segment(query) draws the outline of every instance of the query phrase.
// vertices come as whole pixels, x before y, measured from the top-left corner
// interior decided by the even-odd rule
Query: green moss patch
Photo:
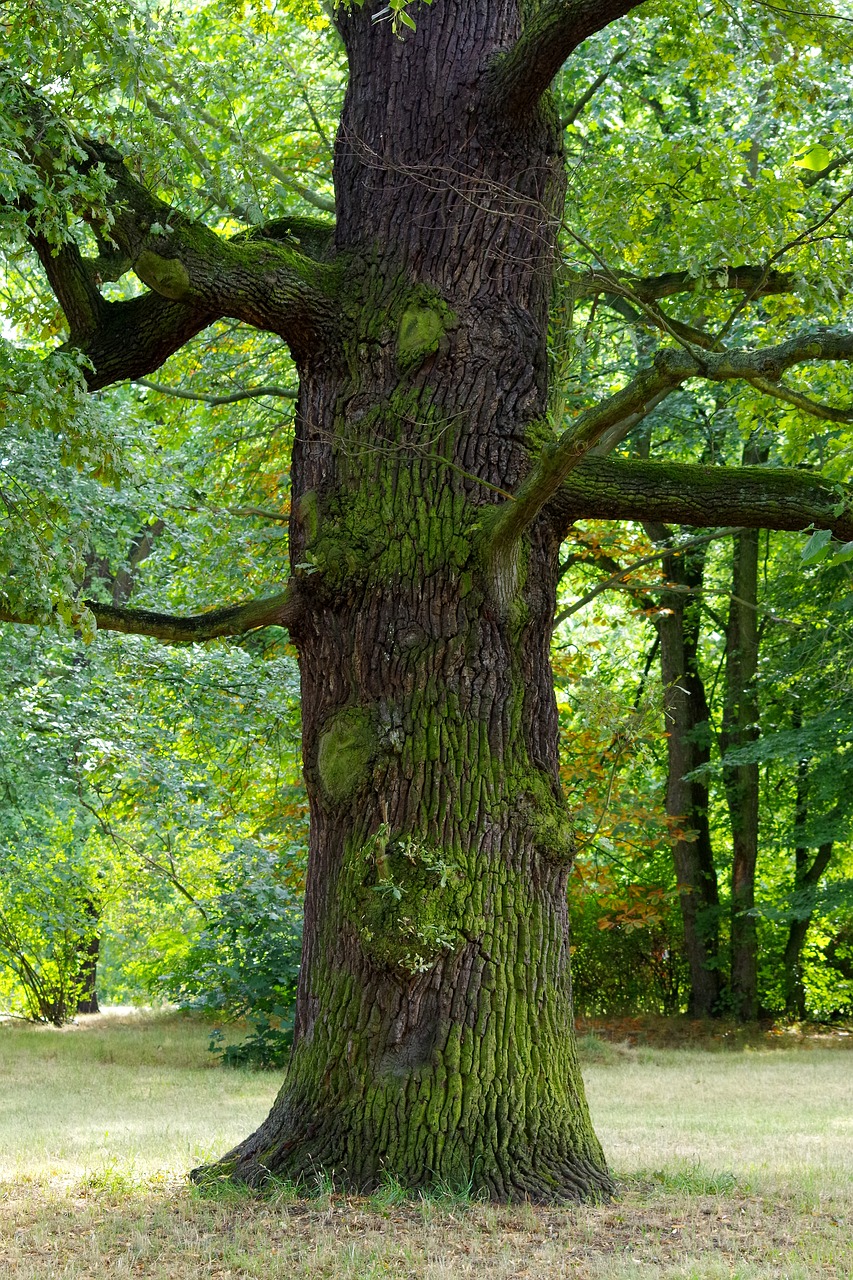
[[[392,836],[384,823],[364,845],[351,847],[345,856],[341,889],[345,908],[366,952],[375,961],[410,975],[427,970],[444,951],[456,948],[460,939],[458,924],[468,890],[467,879],[453,856],[412,836]]]
[[[412,293],[400,320],[397,338],[397,363],[401,371],[416,368],[437,351],[445,334],[455,323],[456,318],[453,312],[436,292],[420,285]]]
[[[341,802],[349,798],[368,779],[371,764],[378,750],[378,743],[371,717],[364,709],[355,707],[344,710],[333,717],[320,737],[317,762],[323,789],[332,801]]]

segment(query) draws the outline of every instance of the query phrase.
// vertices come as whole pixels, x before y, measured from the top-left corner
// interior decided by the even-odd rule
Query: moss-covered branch
[[[573,50],[587,38],[640,5],[644,0],[549,0],[528,21],[521,36],[513,48],[497,65],[494,84],[495,100],[504,112],[517,115],[531,111]]]
[[[756,298],[768,295],[791,292],[795,286],[794,276],[790,273],[755,265],[720,266],[701,280],[685,271],[663,273],[655,276],[641,277],[606,271],[601,269],[568,274],[566,282],[569,292],[575,300],[589,299],[600,296],[623,298],[646,304],[684,293],[694,292],[701,287],[722,291],[745,292]]]
[[[270,624],[288,628],[294,623],[304,609],[304,601],[292,586],[275,595],[184,617],[141,609],[131,609],[89,601],[84,603],[96,620],[98,629],[152,637],[167,642],[201,642],[222,637],[234,637]],[[37,626],[45,621],[42,615],[25,615],[0,608],[0,622]]]
[[[21,151],[34,176],[33,186],[63,204],[63,177],[72,169],[92,189],[75,213],[90,225],[102,244],[108,222],[110,265],[130,266],[154,297],[109,304],[100,291],[101,276],[70,237],[44,232],[36,196],[16,196],[16,209],[23,209],[32,226],[32,242],[67,319],[71,344],[85,353],[93,365],[92,388],[150,373],[192,336],[224,315],[281,335],[298,357],[314,351],[320,332],[333,324],[335,309],[330,297],[334,269],[315,260],[329,246],[330,228],[314,219],[296,219],[293,227],[280,225],[227,239],[166,204],[132,175],[119,152],[109,145],[76,136],[37,93],[5,71],[4,84],[20,121]]]
[[[131,260],[135,273],[151,290],[168,299],[238,319],[252,326],[280,334],[295,352],[307,353],[313,348],[318,330],[331,321],[333,310],[324,286],[329,269],[297,251],[296,242],[252,237],[227,240],[158,199],[130,174],[121,155],[109,146],[88,141],[84,145],[92,163],[101,164],[113,181],[114,220],[111,229],[112,239]]]
[[[651,367],[640,372],[623,390],[578,415],[572,426],[542,451],[533,469],[512,500],[499,508],[487,531],[486,555],[502,558],[559,490],[564,481],[608,430],[630,418],[638,421],[668,393],[692,378],[700,377],[714,381],[742,380],[753,383],[761,379],[775,385],[785,370],[799,363],[853,360],[853,332],[825,329],[802,334],[774,347],[756,351],[738,350],[715,352],[684,348],[661,350]],[[751,523],[736,516],[700,521],[700,523]]]
[[[563,534],[577,518],[652,520],[702,527],[737,526],[797,531],[813,525],[830,530],[839,540],[853,540],[853,507],[848,496],[824,478],[799,470],[763,467],[733,468],[588,457],[571,473],[548,504],[547,511]]]

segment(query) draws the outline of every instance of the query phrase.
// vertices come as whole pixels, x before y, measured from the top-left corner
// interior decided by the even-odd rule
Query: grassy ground
[[[585,1077],[594,1120],[620,1184],[621,1199],[612,1205],[571,1209],[489,1206],[444,1199],[406,1201],[392,1184],[371,1198],[339,1198],[320,1185],[309,1199],[296,1200],[284,1189],[266,1200],[235,1192],[205,1194],[185,1184],[186,1169],[222,1152],[262,1119],[277,1087],[276,1077],[224,1071],[211,1065],[200,1025],[173,1018],[91,1019],[66,1031],[0,1025],[0,1277],[21,1280],[146,1277],[150,1280],[320,1278],[443,1280],[577,1277],[592,1280],[687,1280],[853,1278],[853,1055],[827,1043],[767,1050],[762,1040],[732,1052],[700,1044],[678,1050],[584,1036]]]

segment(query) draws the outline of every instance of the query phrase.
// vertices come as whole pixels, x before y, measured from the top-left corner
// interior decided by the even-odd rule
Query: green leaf
[[[825,558],[829,553],[832,534],[830,530],[817,530],[810,537],[801,554],[801,558],[803,566],[814,564]]]
[[[849,541],[839,548],[839,550],[833,555],[832,564],[838,564],[853,560],[853,541]]]
[[[793,163],[798,167],[816,172],[822,170],[831,162],[832,156],[828,149],[821,144],[816,144],[794,159]]]

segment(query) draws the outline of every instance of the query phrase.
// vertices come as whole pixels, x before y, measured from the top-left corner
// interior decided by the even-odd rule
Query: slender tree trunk
[[[710,761],[709,709],[698,664],[699,615],[697,602],[684,593],[675,591],[662,597],[662,608],[654,618],[660,640],[661,677],[664,688],[668,762],[666,809],[675,829],[672,846],[690,977],[689,1011],[693,1017],[711,1017],[717,1013],[720,990],[718,957],[719,900],[708,816],[709,795],[706,782],[686,776]],[[669,580],[676,586],[695,592],[701,589],[704,574],[705,548],[687,556],[668,556],[663,565]],[[647,533],[657,542],[670,535],[663,526],[646,524]]]
[[[230,1174],[256,1183],[269,1175],[310,1179],[322,1168],[349,1187],[373,1187],[386,1173],[411,1186],[437,1182],[484,1190],[496,1198],[606,1195],[611,1183],[590,1125],[572,1035],[566,884],[572,853],[571,829],[558,782],[557,723],[549,655],[559,551],[559,533],[543,520],[535,526],[518,565],[484,564],[477,547],[497,494],[517,485],[530,463],[526,430],[546,412],[546,332],[555,241],[563,193],[559,129],[547,105],[521,126],[495,122],[479,101],[480,68],[517,34],[517,5],[503,0],[487,6],[445,6],[431,34],[432,9],[419,9],[417,32],[400,41],[361,8],[341,18],[352,72],[336,153],[337,248],[349,288],[348,341],[303,363],[294,467],[293,562],[311,607],[292,631],[301,661],[304,759],[312,826],[294,1050],[287,1078],[268,1120],[223,1162]]]
[[[745,1022],[757,1017],[757,928],[753,914],[759,826],[759,764],[743,763],[724,767],[724,781],[732,831],[730,995],[734,1014]],[[755,682],[758,660],[758,530],[746,530],[734,537],[732,587],[726,642],[726,684],[721,741],[722,753],[744,747],[757,738],[759,711]]]
[[[802,976],[801,954],[812,919],[812,911],[808,910],[807,914],[791,921],[783,959],[786,1007],[786,1012],[799,1018],[806,1018],[806,994]],[[806,849],[797,850],[796,888],[807,893],[816,890],[820,879],[832,859],[834,842],[830,841],[820,845],[811,866],[808,862]]]
[[[78,954],[80,963],[75,985],[79,993],[76,1012],[81,1015],[100,1012],[97,992],[97,967],[100,955],[100,932],[94,931],[82,946]],[[91,899],[86,903],[87,913],[96,931],[100,915],[95,904]]]
[[[795,835],[795,866],[794,883],[797,913],[790,923],[783,959],[785,1001],[786,1013],[802,1019],[806,1016],[806,995],[802,975],[801,960],[802,950],[812,918],[811,903],[807,898],[816,890],[821,878],[832,859],[834,842],[829,840],[819,846],[813,861],[809,863],[807,839],[808,811],[809,769],[808,760],[799,760],[797,770],[794,831]],[[803,723],[798,711],[794,717],[794,727],[799,729]]]

